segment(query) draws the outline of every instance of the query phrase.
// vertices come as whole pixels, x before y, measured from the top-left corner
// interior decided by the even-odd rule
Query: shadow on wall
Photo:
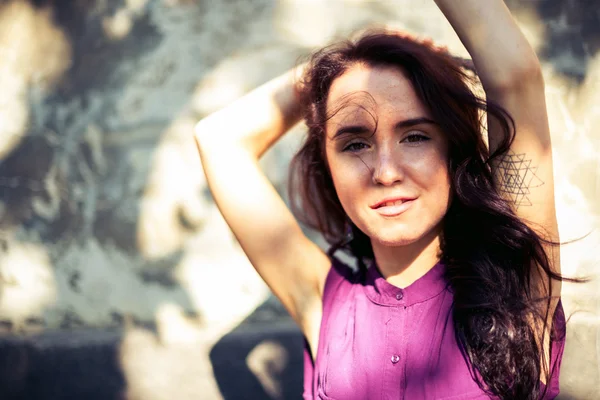
[[[33,2],[41,13],[49,13],[57,26],[65,35],[71,47],[70,67],[49,93],[39,97],[30,97],[31,115],[27,134],[34,142],[49,143],[42,153],[38,148],[34,154],[27,148],[17,149],[15,157],[40,157],[45,163],[36,162],[38,167],[34,172],[8,165],[10,175],[53,186],[53,193],[42,186],[40,195],[53,198],[54,214],[42,215],[34,209],[20,215],[22,224],[38,233],[43,242],[50,244],[69,239],[81,242],[94,235],[102,242],[106,233],[112,234],[114,244],[128,252],[135,251],[135,217],[129,225],[120,220],[119,229],[110,229],[128,195],[125,175],[134,173],[135,165],[127,165],[126,149],[105,147],[102,136],[112,131],[119,113],[112,100],[122,94],[126,83],[136,75],[123,71],[123,60],[134,65],[147,53],[160,43],[160,35],[143,10],[130,18],[128,33],[118,40],[107,37],[106,18],[125,6],[125,1],[60,2],[38,0]],[[16,200],[24,207],[31,202],[31,196]],[[170,121],[164,121],[157,129],[164,129]]]
[[[5,1],[0,4],[0,15],[10,16],[0,30],[0,52],[11,52],[10,62],[3,59],[0,82],[10,79],[2,92],[7,95],[9,87],[16,86],[8,101],[24,110],[24,122],[17,133],[6,132],[5,119],[0,117],[0,135],[19,137],[0,163],[1,237],[4,250],[8,252],[17,245],[31,243],[43,247],[49,256],[49,282],[56,294],[54,305],[89,303],[89,320],[81,319],[82,310],[56,310],[37,317],[37,326],[49,317],[52,327],[67,329],[98,323],[104,326],[120,325],[126,314],[115,308],[98,317],[93,303],[110,303],[112,299],[96,287],[107,283],[104,290],[119,289],[113,302],[143,307],[131,313],[151,315],[160,304],[174,302],[189,311],[194,309],[194,304],[174,276],[174,271],[184,256],[181,242],[198,228],[176,204],[168,204],[168,210],[156,208],[155,214],[172,214],[182,238],[170,251],[150,257],[139,253],[139,230],[162,231],[157,225],[140,227],[140,216],[156,149],[179,111],[190,103],[194,86],[211,67],[241,46],[236,40],[223,40],[199,68],[198,64],[184,65],[190,85],[173,94],[167,81],[173,75],[173,63],[159,63],[151,57],[164,41],[166,35],[152,18],[152,8],[162,6],[157,2],[141,0],[74,1],[33,0],[29,1]],[[172,2],[174,18],[203,16],[206,10],[193,2]],[[44,29],[63,39],[59,50],[47,45],[40,37],[51,37]],[[134,293],[143,287],[148,288],[144,305]],[[28,327],[11,327],[11,315],[0,315],[8,330]],[[206,32],[193,24],[198,33],[219,38],[219,32]],[[123,97],[130,100],[126,109],[120,108]],[[36,68],[52,69],[40,75]],[[144,100],[153,104],[144,110]],[[166,110],[157,114],[153,107]],[[92,287],[100,293],[89,294]]]
[[[119,366],[117,355],[122,332],[99,332],[80,331],[75,332],[47,334],[42,337],[3,337],[0,341],[0,392],[3,400],[68,400],[75,399],[98,400],[121,400],[125,398],[126,379]]]
[[[600,51],[600,16],[598,12],[598,5],[596,0],[569,0],[565,1],[557,0],[506,0],[507,5],[514,11],[533,11],[544,24],[544,35],[542,47],[538,50],[538,56],[544,61],[552,63],[556,70],[563,75],[572,79],[577,83],[582,83],[586,75],[590,60]]]
[[[5,346],[9,358],[22,368],[7,374],[12,389],[19,388],[18,382],[28,382],[27,391],[34,390],[31,381],[57,385],[60,379],[55,375],[79,369],[77,365],[87,359],[90,364],[104,363],[87,348],[80,354],[66,344],[80,333],[71,330],[100,325],[104,328],[120,328],[130,312],[150,316],[163,303],[176,303],[191,311],[193,303],[172,276],[172,271],[182,258],[182,251],[176,251],[159,259],[144,260],[137,255],[136,235],[140,193],[151,158],[144,164],[129,155],[140,147],[151,155],[170,119],[141,124],[150,132],[142,139],[127,146],[107,144],[106,137],[123,133],[114,99],[123,95],[125,85],[136,77],[142,58],[160,44],[161,34],[150,20],[146,1],[84,1],[62,2],[38,1],[8,1],[0,4],[0,53],[8,55],[0,66],[0,78],[8,109],[15,105],[26,116],[20,130],[7,130],[6,118],[0,118],[0,132],[5,140],[15,137],[0,164],[1,235],[0,328],[3,333],[37,332],[46,329],[60,329],[69,332],[61,336],[65,343],[53,342],[53,348],[38,349],[35,342],[13,340],[15,347]],[[87,397],[99,391],[91,381],[78,389],[89,391]],[[64,352],[61,362],[50,367],[50,359],[57,359],[59,350]],[[119,355],[107,351],[106,358],[117,364]],[[116,299],[111,283],[122,292]],[[175,107],[182,107],[188,99],[182,99]],[[43,334],[34,340],[48,341]],[[32,252],[42,254],[31,259]],[[146,300],[140,302],[140,291]],[[49,45],[48,40],[61,43]]]
[[[112,293],[106,284],[129,259],[106,257],[92,260],[102,252],[97,244],[113,246],[143,266],[136,280],[124,281],[134,290],[146,284],[165,287],[144,299],[129,297],[151,310],[164,303],[176,302],[189,309],[193,308],[183,289],[168,291],[178,285],[170,275],[169,266],[178,264],[182,252],[175,252],[157,261],[144,262],[137,257],[137,184],[142,187],[145,180],[140,171],[146,168],[127,154],[133,150],[104,144],[105,133],[121,134],[114,99],[121,96],[125,85],[135,77],[141,58],[159,45],[161,35],[149,19],[146,8],[132,9],[121,20],[112,18],[132,3],[144,5],[147,1],[5,1],[0,4],[0,49],[0,79],[3,89],[2,108],[11,110],[12,105],[23,112],[23,123],[16,127],[0,112],[0,133],[3,141],[11,141],[0,162],[0,246],[2,253],[0,284],[0,391],[2,399],[121,399],[125,390],[126,380],[120,366],[119,347],[124,334],[120,329],[128,316],[120,310],[109,310],[102,316],[94,315],[94,305],[111,304]],[[135,145],[152,151],[170,120],[150,121],[152,132]],[[42,252],[44,257],[37,265],[22,265],[30,249]],[[80,246],[82,255],[65,261],[64,250]],[[96,324],[99,319],[103,328],[115,327],[115,331],[89,331],[83,327]],[[22,336],[22,332],[35,333],[48,328],[47,317],[52,321],[50,328],[64,331]],[[64,304],[84,304],[91,312],[87,315]],[[48,37],[62,39],[58,50],[44,42]],[[84,292],[97,285],[95,294]],[[6,113],[15,120],[17,113]],[[183,101],[174,107],[183,107]]]
[[[219,340],[210,351],[210,358],[215,378],[222,396],[225,400],[260,399],[295,399],[301,397],[303,386],[303,336],[294,322],[277,299],[270,297],[239,325]]]
[[[241,12],[217,26],[204,2],[130,0],[64,1],[35,0],[0,2],[0,16],[10,14],[0,25],[0,51],[8,43],[15,62],[0,70],[0,82],[14,84],[13,93],[4,85],[3,95],[23,111],[23,125],[5,135],[5,118],[0,118],[0,136],[18,135],[0,161],[1,247],[0,326],[3,334],[0,338],[0,390],[3,398],[26,399],[85,399],[136,398],[136,393],[125,393],[132,385],[128,361],[138,371],[150,366],[161,355],[150,352],[147,359],[132,351],[122,361],[120,343],[129,340],[122,327],[129,318],[139,323],[151,321],[163,306],[176,304],[176,313],[183,310],[195,329],[193,341],[202,336],[203,320],[188,292],[174,273],[184,257],[182,244],[188,237],[184,233],[169,251],[148,257],[140,249],[139,237],[141,213],[155,161],[154,155],[181,112],[187,112],[197,83],[213,66],[248,44],[242,39],[253,20]],[[200,229],[175,203],[153,209],[157,215],[173,214],[179,230],[191,234]],[[48,37],[38,19],[60,34],[64,46],[57,56],[51,48],[39,44],[41,37]],[[204,46],[195,44],[196,36],[186,40],[197,47],[177,51],[185,38],[174,27],[183,25],[189,21],[191,35],[203,36]],[[142,344],[152,343],[157,353],[165,349],[164,336],[144,328]],[[8,262],[7,258],[23,261],[33,249],[42,255],[27,268]],[[180,365],[176,358],[191,360],[187,351],[169,353],[171,365]],[[36,76],[36,67],[60,64],[52,74]],[[167,193],[171,187],[167,184],[185,176],[164,175],[161,190]],[[108,336],[97,338],[89,326],[101,327]],[[206,345],[197,347],[193,356],[205,357]],[[22,332],[35,333],[48,329],[63,330],[22,337]],[[162,224],[145,227],[154,232],[167,231]],[[164,42],[170,35],[172,52],[165,54]],[[169,161],[179,161],[182,154],[171,151]],[[172,12],[160,14],[151,8],[169,8]],[[173,342],[180,340],[179,332],[170,332]],[[170,388],[154,391],[159,399]],[[143,387],[148,378],[135,376]],[[189,140],[191,129],[180,129]],[[210,370],[201,374],[212,380]],[[140,313],[146,320],[135,320]]]

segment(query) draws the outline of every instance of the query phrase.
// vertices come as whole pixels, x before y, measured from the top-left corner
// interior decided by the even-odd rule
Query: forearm
[[[254,156],[258,158],[282,135],[298,122],[301,115],[295,83],[303,68],[301,65],[277,77],[255,89],[226,107],[199,121],[195,128],[195,138],[199,147],[211,146],[234,145],[241,146]]]
[[[436,4],[447,18],[471,56],[484,88],[489,89],[501,88],[518,83],[524,78],[539,73],[539,62],[535,53],[511,15],[503,0],[435,0]]]

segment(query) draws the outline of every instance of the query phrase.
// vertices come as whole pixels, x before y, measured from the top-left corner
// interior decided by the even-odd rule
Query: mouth
[[[378,213],[383,216],[394,216],[399,215],[408,210],[413,203],[416,198],[389,198],[381,201],[370,206],[374,210]]]

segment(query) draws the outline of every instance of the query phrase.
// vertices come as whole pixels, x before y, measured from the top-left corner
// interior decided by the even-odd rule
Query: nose
[[[377,158],[375,161],[372,175],[373,183],[386,186],[389,186],[402,181],[404,178],[404,172],[400,161],[397,156],[395,158],[392,149],[380,149],[377,154]]]

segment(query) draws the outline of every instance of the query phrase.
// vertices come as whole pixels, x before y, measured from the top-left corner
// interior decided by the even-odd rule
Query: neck
[[[411,244],[400,246],[386,246],[372,241],[372,245],[376,263],[381,273],[386,280],[397,287],[403,288],[408,286],[428,272],[440,259],[440,241],[441,229],[436,229],[426,236]]]

